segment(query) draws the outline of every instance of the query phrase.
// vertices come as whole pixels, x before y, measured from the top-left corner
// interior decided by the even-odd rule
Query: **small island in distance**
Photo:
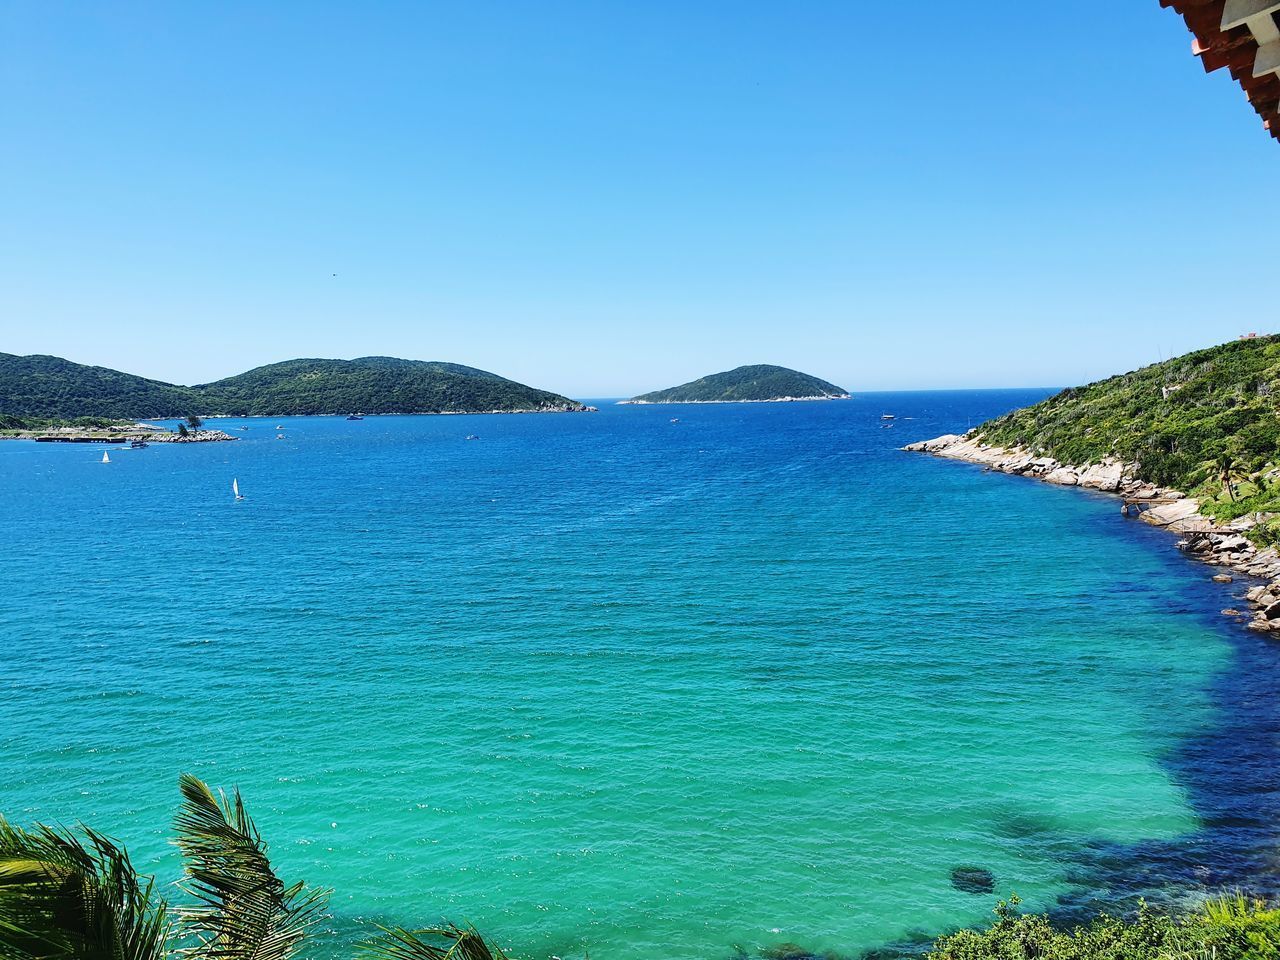
[[[634,404],[717,403],[752,402],[778,402],[812,400],[849,399],[849,392],[843,388],[813,376],[780,366],[763,364],[742,366],[729,371],[713,374],[679,386],[640,395],[619,403]]]
[[[0,427],[7,429],[36,429],[81,417],[131,421],[180,418],[195,414],[205,417],[284,416],[306,415],[579,412],[589,408],[562,395],[524,385],[489,372],[457,364],[370,356],[353,360],[297,359],[268,365],[208,384],[182,386],[49,356],[0,354]]]

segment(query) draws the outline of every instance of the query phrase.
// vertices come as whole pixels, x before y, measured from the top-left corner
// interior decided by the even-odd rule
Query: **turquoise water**
[[[243,791],[284,875],[335,888],[332,921],[311,956],[343,956],[370,921],[470,920],[524,957],[721,957],[784,942],[847,954],[984,920],[995,900],[952,888],[954,866],[983,866],[1035,908],[1066,908],[1253,877],[1275,867],[1276,649],[1217,615],[1242,587],[1214,585],[1158,532],[1120,518],[1115,501],[896,451],[903,442],[960,428],[1044,395],[1030,392],[868,395],[847,402],[666,408],[605,406],[594,415],[294,419],[224,423],[241,442],[114,452],[103,466],[100,447],[0,443],[6,599],[0,609],[0,810],[19,822],[83,819],[126,840],[136,859],[168,880],[177,876],[168,833],[182,770]]]

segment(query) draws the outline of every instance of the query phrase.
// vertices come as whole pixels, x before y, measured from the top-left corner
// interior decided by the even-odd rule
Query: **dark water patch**
[[[1172,911],[1221,892],[1242,889],[1270,898],[1280,894],[1280,644],[1223,619],[1216,612],[1232,588],[1186,580],[1185,575],[1172,575],[1169,582],[1183,585],[1165,600],[1167,606],[1180,609],[1223,637],[1231,647],[1231,661],[1218,672],[1207,692],[1215,714],[1212,725],[1181,738],[1176,748],[1161,755],[1161,762],[1183,788],[1200,822],[1198,829],[1172,839],[1129,844],[1095,841],[1078,846],[1068,878],[1074,889],[1060,899],[1050,913],[1055,923],[1083,923],[1100,912],[1122,913],[1135,910],[1140,899]],[[1126,523],[1126,532],[1166,551],[1168,565],[1205,567],[1176,553],[1166,533]]]
[[[950,876],[951,883],[954,888],[963,892],[974,894],[991,894],[995,888],[995,878],[993,873],[984,867],[960,866],[952,870]]]

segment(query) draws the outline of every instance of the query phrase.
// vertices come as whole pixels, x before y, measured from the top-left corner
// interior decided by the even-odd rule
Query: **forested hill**
[[[545,411],[575,411],[585,409],[583,405],[560,395],[539,390],[478,369],[450,363],[405,360],[386,357],[370,357],[351,360],[298,359],[260,367],[239,375],[195,388],[218,400],[220,413],[274,416],[359,412],[371,414],[410,413]]]
[[[1198,351],[1085,386],[1067,389],[1044,401],[983,424],[976,430],[988,444],[1004,447],[1022,447],[1072,465],[1086,465],[1112,457],[1137,464],[1138,478],[1200,496],[1214,515],[1239,515],[1247,511],[1280,512],[1280,478],[1275,467],[1280,461],[1280,336],[1269,336],[1240,340]]]
[[[712,375],[678,386],[637,396],[629,403],[760,402],[799,399],[831,399],[848,397],[848,393],[845,389],[810,375],[786,368],[772,365],[751,365]]]
[[[49,418],[68,419],[86,417],[146,419],[187,415],[200,412],[199,392],[189,388],[140,377],[104,367],[83,365],[57,357],[41,355],[21,356],[0,353],[0,415],[23,418]]]
[[[212,383],[189,387],[143,378],[102,367],[86,366],[55,357],[0,354],[0,417],[74,419],[85,416],[130,419],[150,419],[185,416],[343,414],[549,411],[580,411],[584,406],[561,395],[539,390],[481,370],[455,364],[372,357],[348,361],[315,359],[285,361]]]

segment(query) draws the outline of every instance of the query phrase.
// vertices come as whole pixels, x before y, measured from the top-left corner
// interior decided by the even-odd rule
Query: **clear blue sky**
[[[791,365],[855,389],[1075,384],[1280,323],[1263,305],[1276,266],[1257,191],[1280,182],[1280,153],[1227,74],[1203,75],[1181,20],[1151,0],[863,2],[859,0],[621,0],[82,2],[0,0],[0,312],[2,352],[49,353],[178,382],[202,382],[286,357],[383,354],[468,363],[577,396],[623,396],[753,361]]]

